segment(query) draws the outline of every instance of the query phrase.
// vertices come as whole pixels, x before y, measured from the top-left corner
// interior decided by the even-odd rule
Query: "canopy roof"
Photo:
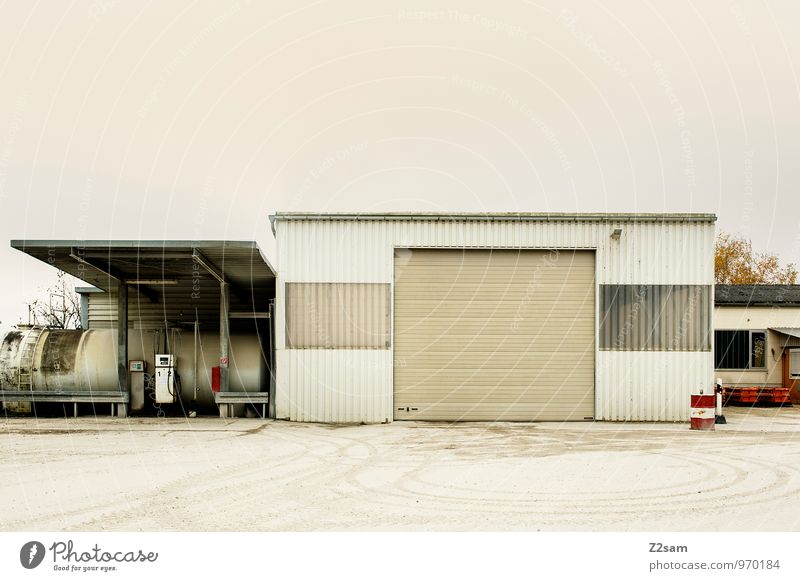
[[[792,337],[800,339],[800,328],[769,328],[772,330],[779,333]]]
[[[265,292],[273,290],[276,273],[255,242],[249,241],[138,240],[11,240],[11,246],[107,292],[112,292],[122,280],[156,303],[164,295],[164,291],[177,285],[190,288],[218,289],[220,281],[227,282],[239,305],[263,310]]]

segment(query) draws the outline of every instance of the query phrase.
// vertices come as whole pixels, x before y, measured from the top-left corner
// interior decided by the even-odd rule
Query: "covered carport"
[[[11,246],[104,291],[104,296],[96,298],[97,309],[89,306],[88,327],[116,329],[118,392],[130,396],[129,329],[178,328],[219,332],[218,388],[223,400],[230,391],[229,356],[231,328],[246,329],[260,335],[271,377],[273,372],[271,311],[275,295],[275,271],[254,241],[129,240],[83,241],[79,240],[12,240]],[[127,401],[118,407],[118,414],[123,417],[129,413]],[[270,409],[274,398],[269,395]],[[270,392],[274,383],[270,380]]]

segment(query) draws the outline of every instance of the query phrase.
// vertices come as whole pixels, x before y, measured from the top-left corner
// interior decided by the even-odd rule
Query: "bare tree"
[[[29,305],[29,323],[39,326],[62,329],[81,329],[80,308],[80,298],[73,288],[67,286],[66,275],[63,271],[58,271],[56,282],[45,289],[43,296],[32,301]]]
[[[717,237],[715,247],[715,282],[721,284],[795,284],[798,273],[796,266],[791,262],[783,266],[777,255],[766,253],[755,253],[750,240],[722,232]]]

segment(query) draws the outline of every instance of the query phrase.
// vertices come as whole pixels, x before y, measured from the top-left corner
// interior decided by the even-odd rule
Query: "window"
[[[388,284],[380,283],[286,283],[286,346],[290,349],[390,349],[390,290]]]
[[[766,347],[766,337],[765,332],[758,331],[754,331],[750,333],[751,339],[751,352],[750,368],[762,368],[766,367],[766,361],[765,357]]]
[[[794,379],[800,379],[800,349],[792,349],[789,351],[790,361],[790,377]]]
[[[604,350],[627,351],[710,351],[711,313],[711,288],[707,285],[600,285],[600,348]]]
[[[766,365],[766,331],[737,330],[716,330],[715,335],[715,369],[764,369]]]

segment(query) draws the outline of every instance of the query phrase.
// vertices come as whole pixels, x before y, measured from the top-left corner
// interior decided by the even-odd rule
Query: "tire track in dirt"
[[[766,520],[788,502],[800,502],[797,433],[723,432],[699,434],[673,430],[609,430],[603,425],[574,430],[512,425],[413,425],[335,427],[309,424],[233,422],[227,429],[154,430],[141,426],[70,432],[70,454],[75,454],[75,463],[61,457],[57,444],[61,433],[30,436],[31,440],[12,444],[11,458],[25,488],[48,483],[37,475],[34,459],[65,470],[63,486],[87,477],[78,471],[91,467],[93,477],[103,482],[102,468],[129,475],[137,470],[158,475],[157,485],[145,488],[114,481],[91,498],[67,489],[62,494],[65,506],[49,506],[39,515],[5,513],[14,519],[0,523],[0,528],[15,530],[277,530],[432,529],[436,530],[570,528],[624,530],[654,522],[683,523],[712,516],[736,529],[736,516],[750,508]],[[131,461],[113,455],[132,447],[135,451]],[[13,483],[0,490],[11,495],[19,484]],[[42,455],[44,445],[57,447]],[[559,482],[546,474],[559,474]]]
[[[191,515],[197,513],[198,507],[207,512],[211,511],[230,512],[230,507],[238,505],[245,507],[252,505],[252,498],[263,498],[268,490],[292,482],[303,482],[309,485],[317,485],[329,477],[316,463],[308,464],[307,457],[314,457],[318,459],[347,457],[353,455],[347,451],[353,448],[366,449],[369,456],[374,453],[374,447],[356,439],[330,435],[316,438],[313,444],[297,436],[284,434],[280,438],[283,444],[290,442],[297,447],[297,452],[279,457],[267,457],[259,460],[248,459],[233,465],[193,473],[161,485],[154,490],[146,492],[140,500],[145,507],[166,502],[171,505],[169,513],[185,513],[191,520]],[[137,507],[121,509],[113,503],[107,503],[91,518],[82,520],[77,527],[90,529],[99,524],[135,522],[142,516],[142,511]],[[146,511],[145,516],[158,516],[160,510]],[[176,490],[180,491],[179,497],[169,496]],[[321,447],[319,439],[324,441],[325,445]]]
[[[798,470],[782,469],[767,461],[760,461],[751,457],[728,455],[727,459],[714,458],[710,465],[707,456],[664,452],[648,452],[656,456],[662,456],[691,465],[700,466],[706,471],[694,480],[651,489],[660,493],[641,496],[642,488],[636,489],[636,499],[630,498],[632,490],[626,489],[610,494],[606,491],[585,493],[548,491],[533,499],[526,498],[517,491],[478,491],[472,488],[450,485],[424,477],[428,465],[414,466],[401,478],[396,481],[390,491],[364,486],[357,473],[351,477],[350,484],[358,489],[357,498],[377,508],[384,506],[395,509],[407,509],[412,503],[433,501],[437,504],[435,512],[462,512],[468,503],[470,511],[495,513],[500,510],[527,511],[540,516],[563,515],[585,517],[590,520],[610,512],[620,515],[637,515],[679,513],[698,508],[696,484],[703,484],[702,503],[716,502],[739,507],[758,504],[783,502],[786,494],[795,495],[800,491],[800,483],[797,479]],[[760,481],[743,490],[737,490],[734,499],[727,493],[744,483],[755,469],[762,480],[767,479],[766,485]],[[459,463],[451,458],[449,462],[436,461],[436,469]],[[433,494],[429,489],[446,490],[448,494]],[[475,503],[477,491],[480,494],[479,503]],[[789,487],[794,478],[795,486]]]

